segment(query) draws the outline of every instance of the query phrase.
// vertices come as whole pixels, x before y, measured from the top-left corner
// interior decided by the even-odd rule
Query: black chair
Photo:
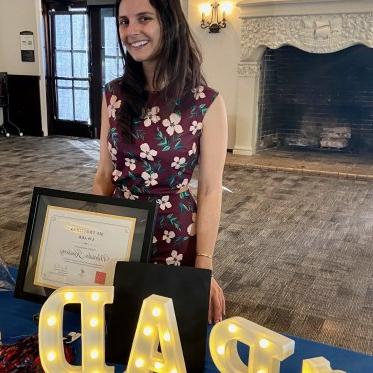
[[[3,119],[4,123],[0,125],[0,135],[8,137],[10,136],[9,128],[13,128],[16,133],[20,136],[23,136],[23,132],[17,125],[10,121],[9,112],[9,101],[8,84],[7,73],[3,72],[0,72],[0,106],[3,110]]]

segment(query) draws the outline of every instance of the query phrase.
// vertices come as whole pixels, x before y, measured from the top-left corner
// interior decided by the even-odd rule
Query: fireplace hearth
[[[244,0],[237,4],[241,9],[241,60],[238,66],[236,141],[233,150],[234,154],[251,155],[262,149],[274,146],[281,146],[350,152],[358,152],[373,149],[372,130],[373,117],[370,105],[372,80],[373,26],[373,2],[368,0]],[[266,86],[272,75],[276,77]],[[277,83],[276,89],[271,85]],[[347,95],[351,88],[353,93]]]

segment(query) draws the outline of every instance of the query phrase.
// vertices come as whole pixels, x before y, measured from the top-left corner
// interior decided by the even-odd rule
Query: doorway
[[[100,129],[101,103],[104,85],[123,74],[123,63],[117,38],[114,5],[87,6],[85,2],[71,2],[64,3],[46,2],[47,46],[48,75],[47,80],[48,104],[48,119],[49,134],[95,138],[99,137]]]

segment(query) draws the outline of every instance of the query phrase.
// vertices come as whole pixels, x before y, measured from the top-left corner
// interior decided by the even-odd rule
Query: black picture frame
[[[34,280],[37,262],[34,258],[38,257],[47,210],[48,206],[63,208],[79,211],[83,211],[101,213],[115,217],[123,217],[136,218],[129,260],[131,262],[148,262],[151,254],[151,249],[156,216],[158,206],[156,201],[141,201],[102,196],[45,188],[35,187],[33,191],[32,199],[28,221],[15,289],[14,296],[20,298],[39,303],[43,303],[54,290],[54,289],[47,287],[35,285]]]

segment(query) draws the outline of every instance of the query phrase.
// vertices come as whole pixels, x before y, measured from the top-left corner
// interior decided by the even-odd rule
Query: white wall
[[[44,78],[43,57],[41,53],[42,41],[41,33],[43,28],[41,22],[41,5],[40,0],[0,0],[0,70],[13,75],[28,75],[41,76],[40,87],[42,122],[42,129],[46,135],[47,133],[46,108],[45,83]],[[34,33],[35,53],[35,62],[21,62],[20,39],[19,33],[22,31],[31,31]]]
[[[38,63],[39,53],[36,49],[36,62],[22,62],[21,59],[19,32],[24,31],[32,31],[36,40],[38,36],[37,32],[36,15],[35,0],[0,0],[0,70],[8,72],[9,74],[22,75],[40,75]]]
[[[240,30],[239,9],[235,5],[239,0],[230,1],[233,5],[232,13],[227,18],[227,28],[222,30],[217,34],[210,34],[207,29],[204,30],[200,28],[201,15],[198,6],[202,3],[208,4],[212,1],[206,1],[188,0],[188,21],[192,31],[202,51],[204,60],[203,69],[209,85],[221,93],[224,98],[227,109],[229,129],[228,148],[232,149],[234,145],[235,141],[236,105],[237,75],[237,67],[240,56]]]
[[[42,77],[40,84],[41,89],[42,125],[44,134],[47,134],[45,90],[43,59],[40,52],[43,47],[42,27],[40,16],[40,0],[0,0],[0,71],[6,71],[11,74],[28,75],[38,75]],[[240,54],[240,29],[239,10],[235,5],[239,0],[232,0],[233,8],[232,12],[227,18],[227,28],[216,34],[211,34],[207,31],[200,28],[201,15],[197,6],[206,1],[188,0],[182,0],[182,4],[187,14],[190,27],[200,46],[204,57],[203,69],[209,85],[219,91],[225,99],[227,109],[229,129],[228,148],[233,148],[235,140],[236,106],[237,70]],[[35,52],[36,62],[32,63],[21,62],[19,32],[25,30],[34,31],[36,48]],[[207,0],[207,5],[211,2]]]

